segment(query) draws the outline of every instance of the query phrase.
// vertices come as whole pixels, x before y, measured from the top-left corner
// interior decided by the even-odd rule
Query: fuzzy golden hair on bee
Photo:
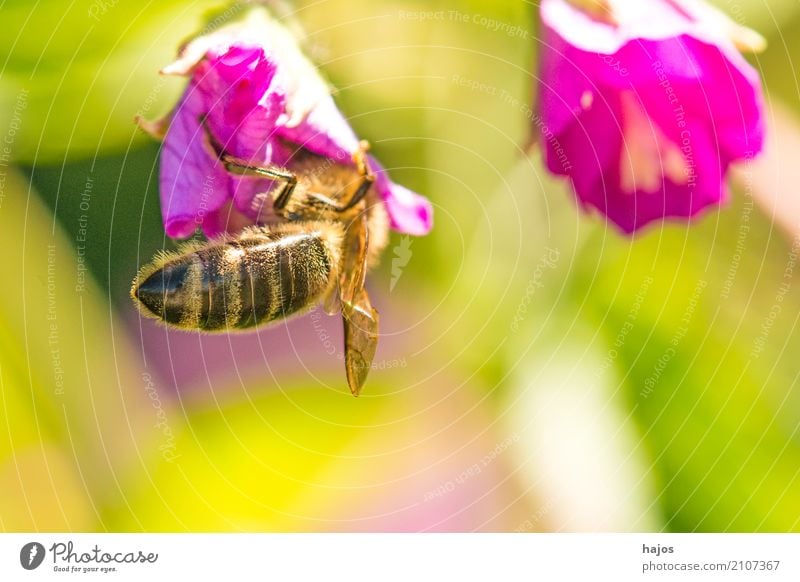
[[[180,244],[177,250],[168,250],[162,249],[158,250],[151,260],[140,268],[133,281],[130,293],[132,298],[136,300],[135,291],[139,284],[148,278],[154,273],[162,269],[164,265],[182,255],[194,252],[203,246],[210,244],[209,242],[195,241],[189,241]]]
[[[174,252],[162,252],[139,271],[130,292],[141,313],[172,327],[187,330],[224,333],[255,328],[292,317],[322,303],[327,313],[341,312],[344,330],[345,371],[352,394],[358,395],[366,379],[377,346],[379,317],[364,286],[367,270],[376,265],[388,242],[389,220],[384,203],[377,196],[367,154],[368,144],[362,142],[352,158],[352,164],[338,163],[299,148],[288,167],[252,165],[225,152],[220,143],[213,146],[228,173],[270,180],[277,185],[259,196],[272,198],[271,214],[259,218],[265,225],[246,228],[237,236],[224,236],[205,243],[191,242]]]
[[[187,241],[180,244],[177,250],[158,250],[149,263],[142,266],[137,273],[132,283],[130,291],[130,296],[135,306],[141,315],[147,318],[156,320],[158,323],[166,325],[161,317],[146,307],[137,297],[137,291],[141,284],[148,279],[154,274],[161,270],[169,263],[181,257],[196,252],[205,246],[213,243],[213,241]]]
[[[176,251],[160,252],[151,263],[140,270],[132,286],[131,295],[140,311],[146,316],[178,329],[220,332],[242,331],[302,313],[313,307],[336,286],[339,277],[344,226],[326,220],[247,228],[238,236],[224,236],[205,243],[195,241],[184,244]]]

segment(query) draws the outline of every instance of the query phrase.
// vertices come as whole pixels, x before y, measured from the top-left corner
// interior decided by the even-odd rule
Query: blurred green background
[[[797,245],[791,225],[800,221],[773,202],[791,194],[800,139],[794,117],[800,113],[794,58],[800,54],[800,5],[792,1],[717,3],[770,39],[770,49],[751,59],[764,76],[772,120],[783,129],[775,154],[741,168],[728,205],[689,226],[672,223],[651,228],[630,241],[594,216],[580,215],[565,184],[544,174],[536,153],[525,154],[537,50],[535,2],[335,0],[282,3],[276,12],[304,35],[301,44],[330,80],[341,108],[397,181],[429,196],[436,208],[434,232],[422,239],[394,235],[381,266],[368,282],[384,326],[375,368],[361,398],[353,399],[346,388],[340,350],[340,321],[318,313],[256,334],[212,338],[167,331],[139,318],[127,297],[131,279],[156,250],[175,246],[163,236],[158,205],[157,146],[133,126],[134,114],[153,119],[169,111],[183,83],[155,73],[172,59],[180,42],[216,16],[235,17],[239,9],[218,1],[5,1],[0,9],[5,32],[0,41],[0,238],[6,265],[0,292],[0,492],[0,528],[7,531],[800,531],[800,420]],[[761,179],[781,175],[780,192]]]

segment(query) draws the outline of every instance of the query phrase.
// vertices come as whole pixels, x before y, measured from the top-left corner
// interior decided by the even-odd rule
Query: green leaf
[[[613,355],[578,315],[562,311],[548,316],[545,320],[534,313],[532,318],[520,323],[520,333],[505,352],[508,388],[501,399],[503,414],[499,417],[519,439],[517,462],[520,483],[541,498],[547,519],[557,531],[656,531],[664,526],[660,508],[650,502],[657,496],[659,488],[649,451],[640,446],[642,433],[631,417],[629,405],[619,389],[620,377],[609,363]]]
[[[327,382],[303,376],[281,380],[279,388],[264,380],[251,381],[245,386],[225,386],[215,391],[225,397],[185,402],[185,425],[176,431],[175,453],[167,458],[152,449],[145,468],[136,467],[122,479],[126,502],[106,512],[106,524],[114,530],[143,529],[149,531],[372,531],[510,529],[516,526],[523,502],[513,503],[514,510],[498,514],[496,508],[518,497],[508,477],[512,471],[510,455],[493,455],[493,450],[508,437],[489,424],[489,411],[477,391],[435,378],[421,379],[416,369],[373,370],[367,392],[356,399],[343,387],[341,374]],[[475,469],[488,454],[492,460]]]
[[[121,333],[122,323],[110,315],[109,305],[76,254],[71,240],[63,235],[28,184],[14,171],[6,169],[3,176],[3,197],[0,203],[0,245],[4,248],[3,263],[7,277],[0,289],[0,377],[5,430],[0,431],[0,484],[4,493],[0,502],[0,527],[9,530],[87,530],[97,529],[100,509],[105,503],[118,503],[120,492],[115,485],[117,471],[135,461],[138,449],[160,438],[154,409],[132,346]]]
[[[3,6],[3,24],[7,33],[0,40],[0,53],[5,61],[0,84],[0,132],[4,132],[15,160],[45,162],[95,155],[101,149],[124,150],[132,140],[144,139],[133,125],[135,114],[155,117],[170,110],[183,83],[181,79],[161,79],[156,72],[173,59],[179,43],[192,32],[201,28],[204,11],[221,3],[208,0],[187,4],[175,1],[142,3],[81,0],[67,4],[55,0],[45,0],[38,2],[6,2]]]
[[[142,264],[150,260],[157,250],[174,247],[164,236],[159,207],[157,162],[159,150],[158,144],[150,143],[146,147],[129,150],[125,155],[99,157],[92,160],[75,160],[56,166],[40,166],[28,168],[33,183],[58,220],[67,236],[80,251],[85,265],[108,294],[114,300],[125,310],[131,310],[129,294],[131,281]]]
[[[56,260],[56,244],[47,231],[47,218],[35,199],[26,209],[28,186],[17,173],[3,168],[0,204],[0,243],[5,248],[4,265],[9,276],[0,290],[0,400],[2,404],[0,442],[0,526],[3,531],[55,531],[69,529],[90,529],[94,522],[89,499],[73,463],[72,455],[60,426],[63,413],[57,403],[67,389],[77,389],[66,374],[67,358],[74,355],[61,350],[56,306],[55,283],[57,276],[65,274],[65,264]],[[22,252],[22,236],[35,246],[36,252]],[[37,315],[28,320],[25,313],[35,310]],[[62,306],[60,313],[64,322],[66,307]]]
[[[796,332],[800,300],[795,288],[800,284],[795,273],[797,249],[792,250],[746,197],[717,214],[712,212],[697,224],[685,227],[670,224],[628,242],[612,234],[588,247],[572,285],[575,301],[587,300],[588,314],[619,353],[615,363],[625,379],[628,397],[661,477],[663,492],[653,503],[661,504],[671,529],[681,531],[794,531],[799,529],[800,501],[800,450],[796,354],[800,348],[800,337]]]
[[[742,0],[735,2],[728,0],[710,0],[715,5],[737,23],[753,28],[766,35],[784,29],[798,13],[798,4],[791,0],[774,0],[770,2],[769,9],[765,11],[765,4],[760,0]]]

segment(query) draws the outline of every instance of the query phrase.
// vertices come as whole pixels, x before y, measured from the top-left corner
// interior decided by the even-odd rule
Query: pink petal
[[[370,156],[369,160],[370,166],[376,177],[375,187],[378,194],[383,200],[386,206],[392,228],[397,231],[408,234],[420,236],[428,233],[433,225],[433,211],[432,204],[424,197],[404,187],[392,182],[379,162]]]
[[[618,164],[622,146],[622,131],[620,126],[621,112],[618,96],[614,93],[597,95],[593,100],[592,106],[580,114],[569,118],[569,122],[559,134],[543,132],[540,139],[543,148],[548,169],[555,174],[572,176],[577,187],[585,188],[589,184],[596,184],[606,168]],[[602,135],[603,139],[597,139],[597,135]]]
[[[229,189],[232,194],[233,202],[237,210],[253,222],[264,223],[273,222],[277,219],[273,209],[273,199],[269,193],[280,185],[276,181],[247,177],[230,177]]]
[[[173,238],[184,238],[191,235],[201,226],[206,215],[214,212],[222,206],[228,197],[227,172],[214,155],[199,121],[201,115],[204,111],[202,95],[190,86],[174,113],[162,147],[160,162],[160,192],[162,216],[167,235]]]
[[[582,202],[598,209],[626,233],[631,233],[651,222],[666,218],[691,218],[710,206],[718,205],[726,199],[726,191],[723,187],[723,177],[728,165],[720,161],[716,148],[710,139],[709,128],[697,123],[690,126],[692,136],[691,159],[695,172],[693,179],[678,184],[662,176],[660,186],[652,191],[637,189],[632,193],[620,188],[621,181],[619,165],[610,165],[594,184],[575,182],[576,194]]]
[[[604,22],[596,19],[566,0],[541,0],[540,9],[543,24],[556,31],[569,45],[586,52],[610,55],[617,52],[626,44],[643,40],[663,40],[690,33],[718,42],[723,35],[714,35],[714,30],[708,30],[669,0],[627,0],[614,2],[614,13],[617,23]]]
[[[208,127],[227,153],[256,164],[269,163],[268,151],[270,140],[274,138],[275,126],[285,107],[285,96],[276,90],[273,83],[277,68],[276,64],[265,57],[263,49],[259,47],[234,46],[218,53],[210,53],[197,69],[193,78],[205,101]]]
[[[348,163],[352,155],[359,149],[359,140],[333,101],[332,97],[328,96],[313,108],[302,122],[293,127],[283,126],[278,129],[279,135],[315,153],[335,160],[341,163]]]
[[[178,60],[162,71],[167,74],[191,75],[191,80],[166,136],[161,162],[162,212],[167,233],[175,238],[189,236],[200,225],[209,237],[224,230],[233,213],[252,222],[274,221],[269,193],[276,185],[270,180],[228,174],[218,158],[221,153],[229,154],[255,166],[290,165],[290,153],[284,145],[289,142],[343,164],[353,164],[352,155],[359,149],[359,141],[330,95],[328,87],[314,67],[300,51],[293,36],[263,11],[255,8],[242,20],[190,41],[182,50]],[[422,235],[430,230],[432,222],[432,205],[421,196],[391,182],[381,169],[376,188],[386,203],[393,227],[404,232]],[[146,124],[146,129],[156,130],[158,126]],[[373,159],[370,164],[380,168]]]
[[[627,233],[661,217],[692,217],[708,205],[719,204],[725,197],[724,174],[731,161],[752,156],[763,147],[763,100],[758,76],[720,29],[685,12],[674,2],[662,0],[647,2],[619,0],[619,26],[594,20],[564,0],[543,0],[541,4],[545,45],[541,57],[538,117],[533,118],[550,172],[571,176],[577,196],[585,204],[597,207]],[[625,133],[631,116],[620,107],[620,95],[633,95],[648,120],[637,135],[645,140],[640,144]],[[680,167],[690,165],[694,174],[689,185],[681,176]],[[629,191],[631,175],[645,178]],[[652,177],[662,184],[656,189]],[[653,176],[653,167],[663,175]]]

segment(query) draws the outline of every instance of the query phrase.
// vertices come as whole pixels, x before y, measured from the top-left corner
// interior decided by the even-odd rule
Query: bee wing
[[[335,315],[341,311],[340,294],[340,287],[337,280],[337,283],[330,288],[322,298],[322,304],[324,312],[329,315]]]
[[[342,311],[344,326],[345,350],[345,363],[347,380],[352,393],[358,396],[370,370],[377,346],[379,316],[377,312],[371,305],[366,291],[362,288],[357,299],[354,303],[343,303]]]
[[[360,392],[370,369],[377,348],[378,326],[378,313],[372,306],[364,286],[367,267],[368,232],[365,213],[351,223],[345,235],[343,265],[339,283],[341,307],[344,325],[345,347],[345,364],[348,383],[352,393],[357,396]]]
[[[343,304],[355,302],[365,283],[368,241],[368,232],[365,213],[354,219],[349,226],[345,234],[343,249],[342,271],[340,275],[340,297]]]

